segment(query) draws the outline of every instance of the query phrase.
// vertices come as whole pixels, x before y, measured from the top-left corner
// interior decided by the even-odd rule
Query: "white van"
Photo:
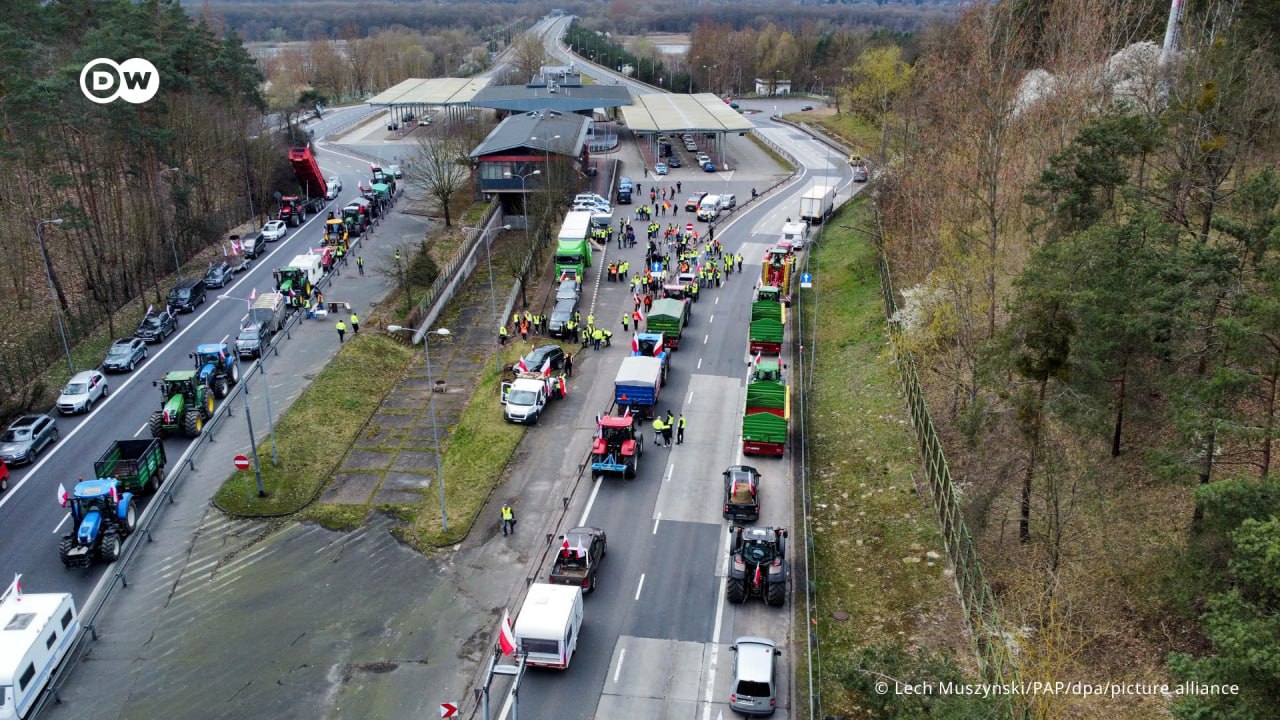
[[[803,249],[805,245],[810,226],[806,223],[800,222],[790,222],[783,225],[781,233],[781,242],[787,244],[795,251],[799,251]]]
[[[57,667],[71,647],[81,627],[72,596],[65,593],[21,594],[17,577],[14,582],[0,599],[0,720],[15,720],[26,716]]]
[[[700,220],[709,221],[713,220],[718,216],[720,209],[720,202],[721,196],[712,194],[704,197],[698,206],[697,217]]]
[[[559,669],[567,669],[576,648],[583,617],[583,597],[581,588],[577,586],[554,585],[546,583],[534,583],[530,588],[513,629],[516,645],[526,652],[526,665]]]

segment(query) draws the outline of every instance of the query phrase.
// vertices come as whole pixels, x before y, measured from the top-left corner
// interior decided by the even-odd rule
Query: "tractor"
[[[604,416],[599,418],[597,434],[593,440],[591,469],[595,472],[623,473],[625,478],[635,478],[639,459],[643,452],[643,433],[639,424],[640,420],[638,416],[627,413],[621,416]]]
[[[330,211],[325,226],[324,242],[327,247],[345,247],[348,239],[348,232],[346,224],[341,217],[336,217],[334,212]]]
[[[230,349],[225,342],[200,344],[196,351],[189,356],[194,359],[200,382],[211,389],[217,399],[226,398],[232,386],[238,384],[239,376],[238,355]]]
[[[214,397],[208,386],[201,382],[196,371],[174,371],[167,374],[163,380],[152,383],[161,389],[162,399],[162,409],[154,412],[149,419],[149,427],[153,437],[162,438],[180,430],[189,438],[196,438],[201,432],[205,422],[212,416],[214,408]]]
[[[103,562],[113,562],[119,555],[123,541],[135,529],[137,517],[132,493],[119,491],[116,479],[96,479],[77,483],[72,494],[68,497],[64,491],[60,492],[62,505],[71,507],[72,532],[62,537],[59,546],[59,557],[66,567],[88,568],[96,554]]]
[[[276,289],[280,294],[288,298],[288,304],[293,307],[302,307],[311,294],[312,288],[304,269],[296,267],[285,267],[275,271]]]
[[[785,553],[787,531],[781,528],[732,526],[729,531],[731,536],[731,560],[726,588],[726,599],[730,602],[741,603],[752,597],[762,597],[769,606],[779,607],[785,604],[787,591],[788,569]]]

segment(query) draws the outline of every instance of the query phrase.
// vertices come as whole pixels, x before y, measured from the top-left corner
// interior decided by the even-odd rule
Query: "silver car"
[[[10,465],[14,465],[34,462],[45,448],[59,439],[59,432],[53,418],[43,414],[30,414],[17,418],[0,436],[0,459]]]
[[[96,370],[88,370],[76,374],[64,388],[57,400],[56,407],[62,414],[72,414],[82,412],[90,412],[95,402],[109,395],[109,389],[105,374]]]
[[[273,220],[266,223],[263,227],[261,234],[262,239],[266,242],[274,242],[284,238],[287,233],[287,225],[284,221],[278,220]]]

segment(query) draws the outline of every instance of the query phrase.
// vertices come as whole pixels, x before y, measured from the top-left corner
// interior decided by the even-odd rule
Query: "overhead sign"
[[[458,711],[458,707],[456,703],[446,703],[440,703],[440,718],[452,718],[457,716]]]
[[[812,288],[812,274],[807,272],[801,274],[800,281],[800,288]]]
[[[245,455],[236,455],[233,461],[235,466],[239,470],[247,470],[250,466],[250,461]]]

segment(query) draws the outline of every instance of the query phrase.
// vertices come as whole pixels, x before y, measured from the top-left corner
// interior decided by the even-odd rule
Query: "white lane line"
[[[143,431],[147,429],[149,424],[145,423],[133,434],[133,438],[137,438]]]
[[[665,473],[663,482],[669,482],[673,476],[674,472],[674,462],[668,465]]]
[[[704,336],[704,346],[709,340],[709,335],[705,335],[707,336]]]
[[[719,298],[719,297],[718,296],[715,300],[714,304],[717,304],[718,306]]]
[[[686,402],[686,404],[691,404],[694,392],[694,391],[690,390],[687,397]]]
[[[709,324],[713,323],[714,319],[714,314],[712,314],[709,316],[708,323]]]
[[[589,514],[603,482],[603,475],[597,478],[591,494],[578,524],[578,526],[586,526]]]
[[[660,511],[655,518],[654,523],[652,534],[656,535],[661,517]]]
[[[621,648],[619,655],[619,660],[614,674],[613,681],[614,685],[618,683],[620,677],[620,673],[625,657],[626,648]]]
[[[53,534],[59,534],[64,524],[66,524],[67,520],[70,519],[70,512],[64,516],[57,526],[53,529]]]
[[[645,578],[645,574],[641,574],[639,582],[635,596],[635,600],[638,601],[641,594]]]
[[[726,532],[722,564],[721,579],[714,622],[713,631],[710,639],[711,647],[704,696],[704,707],[703,720],[710,720],[710,714],[714,696],[714,685],[718,661],[719,639],[722,625],[727,581],[728,553],[731,536]]]
[[[697,365],[697,369],[700,369],[702,365],[703,359],[701,358],[699,358]]]

